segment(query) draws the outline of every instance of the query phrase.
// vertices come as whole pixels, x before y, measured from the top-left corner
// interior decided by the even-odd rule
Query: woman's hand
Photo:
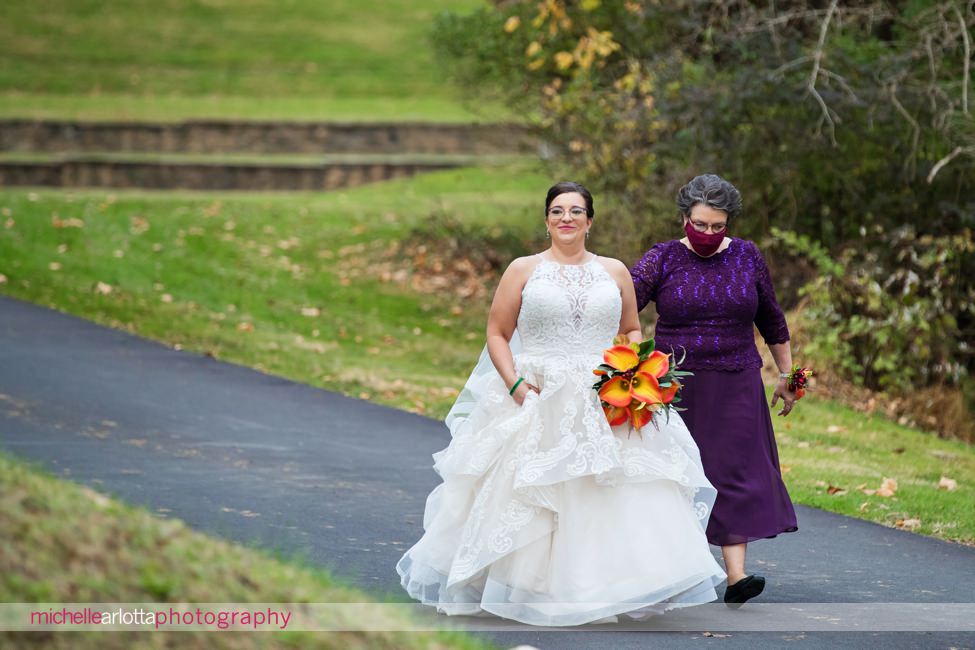
[[[515,390],[512,396],[515,401],[519,406],[523,405],[525,399],[529,391],[533,391],[537,394],[540,394],[540,389],[526,381],[522,381]]]
[[[775,407],[780,398],[783,402],[783,409],[777,414],[780,416],[787,416],[791,411],[796,400],[795,393],[788,390],[786,378],[780,378],[776,385],[771,402],[771,407]]]

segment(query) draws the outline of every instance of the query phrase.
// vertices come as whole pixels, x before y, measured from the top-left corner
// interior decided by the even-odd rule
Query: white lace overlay
[[[474,373],[447,420],[453,438],[448,447],[434,455],[434,468],[444,480],[428,497],[424,519],[425,536],[396,565],[404,586],[412,597],[452,615],[486,612],[538,625],[574,625],[626,612],[646,613],[715,599],[713,586],[725,577],[709,551],[704,531],[716,492],[703,474],[698,450],[677,412],[657,418],[640,433],[609,427],[593,388],[595,368],[618,330],[622,303],[618,286],[598,260],[569,267],[541,260],[524,288],[517,327],[521,342],[512,344],[517,372],[541,391],[529,393],[522,407],[516,404],[494,368]]]

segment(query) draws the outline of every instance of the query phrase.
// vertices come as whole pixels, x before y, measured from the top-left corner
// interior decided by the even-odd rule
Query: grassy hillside
[[[163,519],[143,509],[130,507],[93,490],[54,478],[0,452],[0,602],[88,603],[93,602],[142,603],[364,603],[371,599],[363,592],[340,585],[326,572],[200,534],[176,519]],[[409,632],[410,622],[404,619],[391,625],[405,631],[320,633],[302,632],[140,632],[65,632],[0,633],[0,648],[68,648],[86,650],[178,648],[201,649],[221,648],[368,649],[487,648],[485,643],[458,635]]]
[[[446,84],[427,40],[432,16],[443,10],[465,11],[480,5],[479,0],[363,0],[355,2],[321,2],[314,0],[210,0],[135,0],[128,2],[103,2],[96,0],[8,0],[0,4],[0,116],[61,116],[106,119],[173,119],[210,116],[265,117],[316,119],[388,119],[469,120],[476,117],[463,107],[455,90]]]

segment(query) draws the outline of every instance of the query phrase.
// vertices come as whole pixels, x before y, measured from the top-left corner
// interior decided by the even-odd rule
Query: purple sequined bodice
[[[756,325],[768,345],[789,341],[789,332],[783,312],[777,303],[768,268],[757,246],[751,241],[733,238],[727,249],[709,258],[701,258],[677,240],[655,244],[631,270],[639,310],[643,309],[649,301],[654,300],[659,317],[655,332],[657,348],[668,352],[672,347],[680,357],[682,347],[687,351],[683,367],[689,370],[734,370],[762,367],[762,362],[754,341],[754,329]]]

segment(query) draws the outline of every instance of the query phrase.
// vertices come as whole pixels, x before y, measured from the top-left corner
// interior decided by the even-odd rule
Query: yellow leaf
[[[539,53],[542,49],[541,45],[538,41],[534,41],[527,46],[525,54],[529,57],[533,57]]]
[[[561,70],[568,69],[572,65],[574,58],[570,52],[560,51],[553,56],[557,67]]]
[[[598,9],[601,4],[601,0],[582,0],[581,6],[584,11],[593,11],[596,9]]]
[[[506,21],[504,25],[504,32],[511,33],[518,29],[521,20],[519,16],[510,16]]]

